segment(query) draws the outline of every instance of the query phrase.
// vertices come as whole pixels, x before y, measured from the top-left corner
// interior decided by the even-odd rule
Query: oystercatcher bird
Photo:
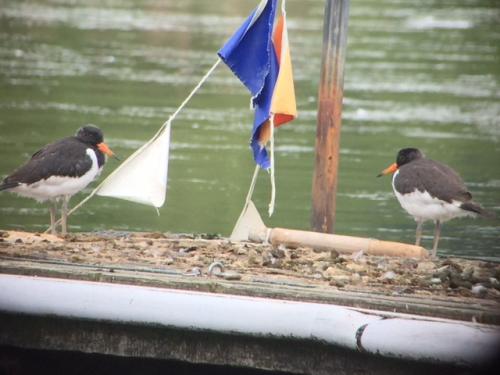
[[[115,155],[103,141],[103,134],[100,129],[93,126],[84,126],[77,131],[76,136],[68,137],[47,145],[35,153],[27,162],[5,178],[0,185],[0,189],[16,193],[22,196],[32,198],[40,202],[50,200],[51,233],[56,234],[56,218],[57,202],[62,201],[61,218],[61,234],[67,234],[67,222],[68,202],[72,196],[83,189],[99,175],[105,163],[105,154],[111,156]]]
[[[475,216],[494,217],[493,213],[484,209],[477,203],[472,200],[472,196],[465,186],[460,176],[451,168],[439,162],[426,158],[421,151],[415,148],[406,148],[399,151],[395,162],[381,172],[377,177],[393,173],[392,186],[395,194],[400,204],[417,221],[416,236],[416,245],[420,244],[423,222],[432,219],[435,223],[435,229],[432,256],[436,257],[441,228],[441,223],[456,217]]]

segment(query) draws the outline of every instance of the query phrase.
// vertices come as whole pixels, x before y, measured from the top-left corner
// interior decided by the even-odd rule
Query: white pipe
[[[224,333],[236,333],[255,336],[318,340],[350,349],[357,349],[388,356],[427,361],[471,365],[483,363],[493,351],[500,340],[500,328],[477,324],[472,326],[468,323],[405,319],[384,319],[377,314],[362,313],[349,308],[332,305],[229,295],[95,282],[1,274],[0,279],[0,311],[36,315],[50,315],[70,318],[150,324],[194,330],[207,330]]]
[[[500,341],[499,330],[478,326],[474,326],[452,322],[442,322],[431,324],[427,321],[402,319],[396,318],[369,323],[364,330],[360,343],[363,349],[368,352],[385,356],[412,359],[416,360],[437,359],[442,362],[460,365],[481,365],[494,358],[498,352]]]
[[[352,349],[356,348],[356,331],[358,327],[380,318],[344,308],[330,305],[207,293],[105,283],[13,275],[0,275],[0,310],[16,313],[23,313],[35,315],[52,315],[73,318],[153,324],[180,328],[262,336],[273,336],[306,339],[321,340]]]

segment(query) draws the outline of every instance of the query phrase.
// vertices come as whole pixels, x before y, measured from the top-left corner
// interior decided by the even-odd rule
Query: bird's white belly
[[[423,220],[435,220],[446,221],[456,217],[474,215],[460,208],[461,202],[453,201],[450,203],[431,196],[428,192],[423,192],[416,190],[412,193],[408,193],[403,195],[394,190],[396,197],[403,208],[418,221]]]
[[[92,166],[85,174],[79,177],[52,176],[46,179],[41,180],[31,184],[22,184],[10,190],[20,195],[35,199],[41,202],[46,200],[59,198],[63,196],[71,196],[82,190],[98,176],[101,170],[98,166],[97,158],[94,150],[89,148],[85,151],[92,161]]]

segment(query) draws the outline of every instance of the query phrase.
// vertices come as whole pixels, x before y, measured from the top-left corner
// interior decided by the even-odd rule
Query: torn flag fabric
[[[252,104],[255,109],[255,113],[251,144],[255,161],[262,169],[269,169],[271,165],[267,151],[265,147],[271,135],[271,126],[277,127],[293,119],[297,116],[292,69],[286,24],[286,16],[283,7],[281,16],[273,33],[277,0],[263,0],[235,33],[219,51],[218,55],[249,90],[252,95]]]
[[[97,195],[117,198],[148,205],[159,208],[164,204],[166,198],[170,136],[170,132],[171,126],[169,121],[163,129],[149,141],[128,158],[114,171],[110,174],[96,190]]]

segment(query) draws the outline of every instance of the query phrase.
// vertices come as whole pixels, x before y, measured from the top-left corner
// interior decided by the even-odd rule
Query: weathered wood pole
[[[318,99],[319,104],[318,109],[317,125],[315,170],[313,178],[312,197],[312,230],[320,232],[333,233],[335,220],[337,181],[337,174],[339,159],[339,154],[343,92],[343,77],[347,39],[349,4],[349,0],[326,0],[324,21],[322,63]]]

